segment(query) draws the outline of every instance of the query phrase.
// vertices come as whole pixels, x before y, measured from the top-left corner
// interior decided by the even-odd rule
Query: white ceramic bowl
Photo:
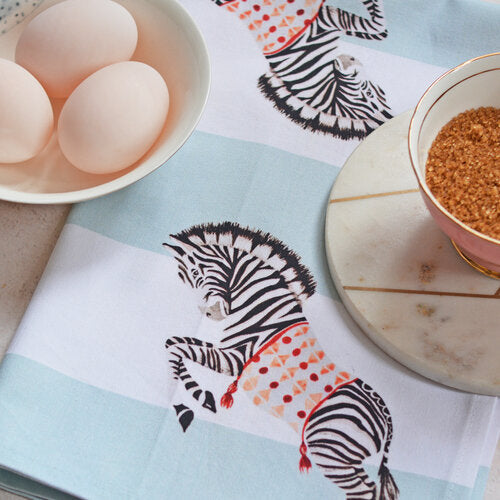
[[[430,86],[418,103],[410,123],[408,140],[410,159],[419,184],[420,191],[428,209],[436,222],[451,239],[460,255],[471,265],[488,276],[500,279],[500,240],[487,236],[474,230],[455,217],[439,203],[425,182],[425,169],[428,152],[435,138],[442,127],[458,114],[472,108],[487,107],[500,107],[500,53],[494,53],[472,59],[447,72]]]
[[[0,164],[0,199],[17,202],[44,204],[77,202],[94,198],[116,191],[135,182],[164,164],[183,144],[191,134],[199,120],[207,100],[210,83],[210,68],[207,48],[200,32],[192,19],[182,6],[176,0],[115,0],[129,10],[137,23],[139,34],[138,45],[132,59],[149,64],[161,73],[168,86],[170,94],[170,110],[164,128],[159,138],[146,155],[133,165],[116,173],[103,175],[87,174],[73,167],[63,156],[57,143],[56,132],[42,153],[35,158],[20,164]],[[0,57],[13,60],[17,41],[26,23],[37,14],[60,0],[46,0],[22,22],[0,36]],[[56,120],[64,100],[52,100]]]

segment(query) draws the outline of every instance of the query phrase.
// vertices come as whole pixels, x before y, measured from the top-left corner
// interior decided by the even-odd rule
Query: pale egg
[[[68,96],[87,76],[108,65],[131,58],[136,48],[138,35],[136,24],[131,14],[122,6],[111,0],[66,0],[50,7],[31,20],[22,33],[18,41],[15,58],[17,63],[29,70],[42,84],[50,97],[62,98]]]
[[[75,167],[87,172],[101,174],[118,171],[131,165],[141,158],[152,146],[162,131],[169,108],[169,95],[166,83],[160,74],[153,68],[141,62],[128,61],[110,65],[94,73],[78,86],[65,103],[59,117],[58,128],[59,144],[64,155]]]
[[[4,59],[0,59],[0,163],[17,163],[25,161],[37,155],[47,145],[53,130],[53,113],[50,101],[45,91],[39,82],[26,70],[14,62]]]

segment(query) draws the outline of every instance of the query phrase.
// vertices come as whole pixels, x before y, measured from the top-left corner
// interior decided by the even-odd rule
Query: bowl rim
[[[421,172],[417,168],[414,161],[411,145],[411,139],[413,131],[417,129],[416,122],[416,116],[420,106],[430,92],[442,79],[466,66],[479,60],[494,56],[500,56],[500,52],[492,52],[494,53],[485,54],[468,60],[447,71],[438,77],[426,90],[415,107],[411,117],[407,137],[408,149],[410,162],[418,182],[420,188],[433,204],[444,216],[470,234],[496,246],[500,246],[500,240],[484,234],[470,227],[450,213],[447,209],[442,206],[432,193],[422,176]],[[442,91],[433,101],[423,118],[422,122],[435,104],[449,91],[457,85],[470,78],[479,74],[491,71],[500,70],[500,66],[491,68],[479,72],[464,78]],[[420,135],[420,130],[417,131],[418,135]]]
[[[210,59],[207,44],[200,29],[187,9],[183,6],[179,0],[167,0],[172,6],[182,12],[196,38],[200,59],[204,61],[204,69],[207,75],[203,79],[203,93],[200,99],[201,105],[190,126],[185,131],[179,143],[169,152],[165,154],[156,166],[148,168],[145,173],[141,168],[141,164],[137,165],[134,169],[121,176],[101,184],[71,191],[51,192],[41,192],[17,191],[0,185],[0,200],[11,202],[39,205],[56,204],[71,204],[86,201],[110,194],[129,186],[146,177],[161,167],[178,152],[190,137],[200,121],[207,104],[210,92],[212,75]]]

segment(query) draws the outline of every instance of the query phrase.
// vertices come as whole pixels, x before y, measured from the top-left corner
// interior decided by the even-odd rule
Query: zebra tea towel
[[[211,95],[203,119],[184,147],[167,164],[130,188],[74,207],[0,371],[0,483],[35,498],[75,496],[92,499],[371,499],[454,500],[482,498],[500,426],[495,399],[446,388],[413,373],[385,355],[357,327],[340,302],[329,275],[323,245],[324,212],[330,188],[346,158],[367,135],[390,118],[413,107],[427,86],[447,69],[478,55],[499,49],[500,6],[485,1],[310,0],[186,0],[181,2],[199,24],[209,48],[213,75]]]

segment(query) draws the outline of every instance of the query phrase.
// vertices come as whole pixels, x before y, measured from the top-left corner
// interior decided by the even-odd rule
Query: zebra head
[[[269,234],[242,227],[235,223],[226,222],[219,224],[207,224],[194,226],[177,234],[169,235],[175,244],[163,244],[173,251],[178,264],[178,274],[181,280],[193,288],[200,290],[204,314],[214,320],[229,319],[226,331],[236,324],[248,326],[258,320],[263,331],[271,324],[293,321],[292,315],[301,313],[301,302],[314,293],[315,285],[312,277],[309,272],[300,262],[298,256],[281,242]],[[288,319],[287,314],[295,310]]]
[[[224,262],[220,262],[220,257],[212,253],[209,258],[203,256],[207,253],[202,246],[182,237],[183,233],[169,236],[180,245],[175,245],[164,243],[162,244],[172,251],[178,264],[178,275],[181,280],[195,290],[201,292],[197,294],[200,302],[199,308],[203,315],[215,320],[222,320],[228,313],[227,289],[224,285],[224,280],[214,271]]]
[[[392,117],[385,93],[382,88],[369,79],[361,62],[354,57],[346,54],[341,54],[333,60],[332,80],[336,82],[334,106],[331,111],[343,118],[344,126],[354,129],[361,127],[368,133]]]

